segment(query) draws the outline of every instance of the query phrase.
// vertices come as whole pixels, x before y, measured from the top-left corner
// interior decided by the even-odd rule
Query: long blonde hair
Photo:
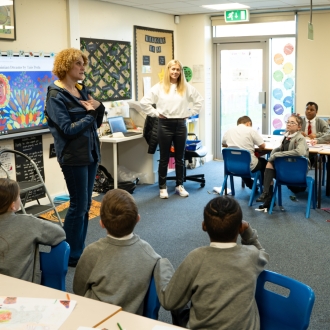
[[[186,82],[185,77],[183,71],[183,67],[180,61],[174,59],[170,61],[169,61],[165,69],[164,77],[161,83],[166,94],[168,94],[170,90],[170,68],[175,65],[179,65],[181,73],[177,81],[177,91],[182,97],[186,89],[186,85],[185,87]]]

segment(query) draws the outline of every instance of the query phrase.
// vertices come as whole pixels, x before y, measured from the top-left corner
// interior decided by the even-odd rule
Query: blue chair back
[[[42,272],[41,277],[41,284],[48,287],[60,290],[65,291],[65,280],[68,269],[68,265],[70,250],[70,246],[66,241],[62,241],[62,242],[55,246],[51,247],[51,251],[49,253],[45,252],[40,252],[40,267]]]
[[[258,277],[255,297],[258,306],[260,317],[260,330],[304,330],[308,328],[311,314],[315,299],[314,291],[307,285],[288,277],[265,269]],[[265,283],[268,282],[285,288],[290,291],[288,297],[269,290],[265,288]]]
[[[273,135],[282,135],[287,131],[284,129],[277,129],[273,131]]]
[[[143,316],[147,317],[151,319],[158,320],[158,315],[160,307],[160,303],[158,297],[156,289],[154,277],[152,276],[148,290],[144,300],[144,309]]]
[[[308,169],[308,161],[306,157],[300,156],[293,157],[287,156],[289,157],[280,157],[276,158],[274,162],[276,171],[276,179],[278,182],[278,184],[282,184],[296,186],[307,186],[306,180]]]
[[[225,175],[230,175],[250,178],[251,176],[250,166],[251,160],[251,153],[247,150],[236,148],[224,148],[222,151],[224,163],[224,167]]]

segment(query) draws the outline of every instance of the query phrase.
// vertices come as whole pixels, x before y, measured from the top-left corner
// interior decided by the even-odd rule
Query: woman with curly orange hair
[[[105,109],[103,104],[92,98],[83,84],[77,83],[84,79],[85,66],[87,65],[87,58],[79,49],[69,48],[58,53],[55,58],[53,72],[59,79],[48,87],[46,106],[46,112],[49,128],[54,138],[56,155],[64,176],[70,196],[70,206],[65,218],[64,227],[67,239],[71,249],[70,253],[69,266],[75,267],[83,251],[88,225],[88,214],[91,203],[91,197],[98,164],[100,160],[100,149],[97,128],[101,126]]]

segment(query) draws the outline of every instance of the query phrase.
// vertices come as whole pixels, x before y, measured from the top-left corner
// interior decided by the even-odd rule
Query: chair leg
[[[225,175],[222,187],[219,195],[220,195],[222,196],[224,192],[225,188],[226,190],[227,184],[228,175]]]
[[[271,214],[272,214],[273,209],[275,202],[276,198],[276,194],[278,189],[277,183],[275,182],[273,195],[272,198],[270,206],[268,213]],[[279,189],[279,193],[280,195],[280,191]],[[279,196],[278,199],[280,198]]]
[[[258,180],[260,185],[260,175],[256,175],[254,179],[254,182],[252,187],[252,191],[250,197],[249,204],[247,205],[252,206],[255,196],[258,185]]]
[[[306,218],[309,218],[310,216],[310,209],[312,200],[313,198],[313,207],[315,210],[315,200],[313,192],[314,192],[313,186],[313,182],[311,181],[308,185],[308,199],[306,207]]]
[[[231,195],[234,196],[235,196],[235,192],[234,183],[233,177],[234,176],[230,175],[230,179],[231,189]]]

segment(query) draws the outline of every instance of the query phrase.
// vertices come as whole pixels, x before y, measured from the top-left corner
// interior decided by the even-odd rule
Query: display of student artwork
[[[56,299],[30,298],[16,297],[0,297],[0,329],[6,330],[25,329],[55,330],[59,329],[72,312],[76,304],[76,301],[63,299],[64,300]]]
[[[272,50],[271,59],[272,57],[271,68],[272,75],[271,84],[271,89],[272,93],[271,98],[271,130],[286,128],[285,122],[291,114],[295,112],[295,38],[272,38]]]
[[[53,65],[53,57],[32,57],[0,56],[0,138],[4,135],[26,131],[33,131],[37,129],[46,128],[47,124],[44,114],[44,108],[48,85],[53,81],[57,79],[51,72]]]
[[[130,42],[106,40],[97,39],[81,38],[80,41],[80,48],[87,57],[89,62],[85,72],[85,78],[84,82],[91,92],[92,96],[99,101],[113,101],[118,100],[131,99],[131,49]]]

